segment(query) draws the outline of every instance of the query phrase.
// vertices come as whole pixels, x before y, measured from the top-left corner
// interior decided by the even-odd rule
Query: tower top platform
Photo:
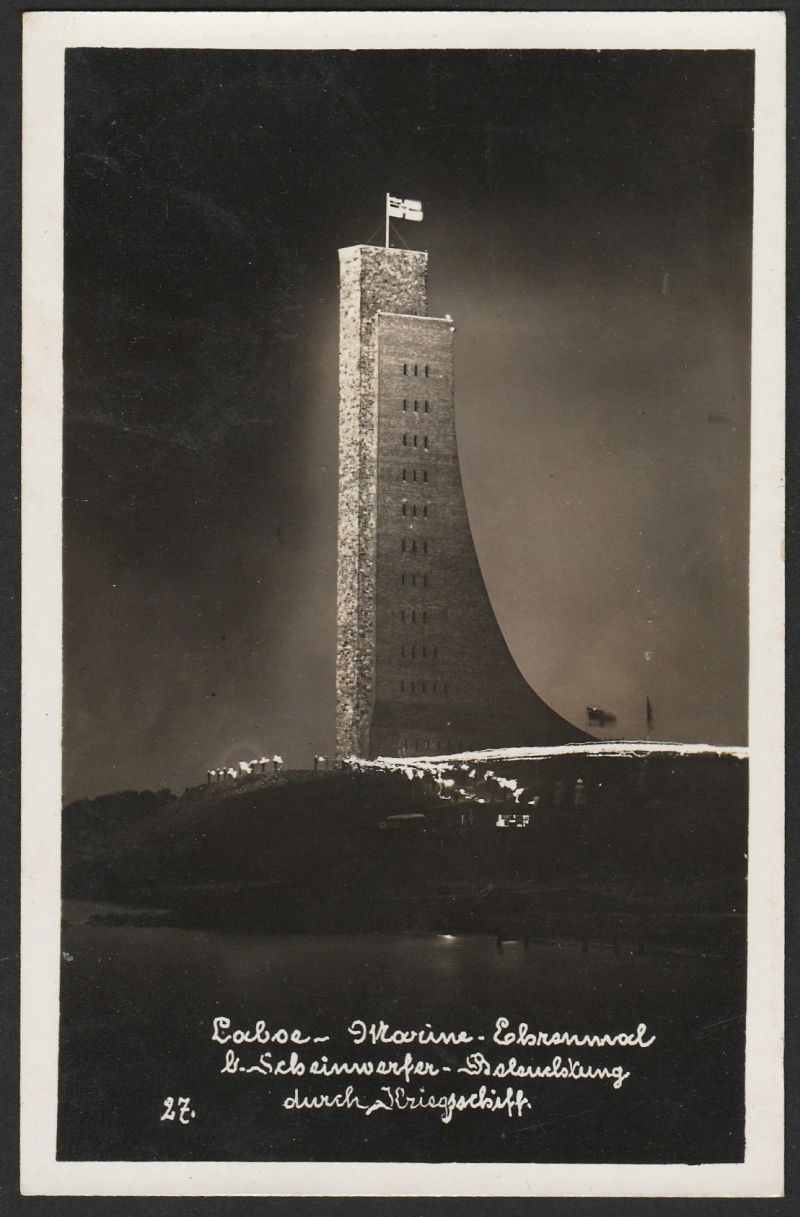
[[[352,254],[358,251],[370,251],[371,254],[378,253],[385,255],[397,255],[419,257],[427,259],[428,255],[428,250],[415,250],[391,246],[375,245],[361,243],[350,246],[342,247],[338,249],[339,255]]]
[[[428,252],[367,245],[356,245],[339,250],[341,297],[341,315],[350,317],[354,323],[358,320],[359,333],[352,336],[357,347],[365,342],[369,345],[373,340],[372,329],[377,312],[397,313],[418,316],[427,316],[427,292]],[[351,351],[354,358],[360,357],[354,346]]]

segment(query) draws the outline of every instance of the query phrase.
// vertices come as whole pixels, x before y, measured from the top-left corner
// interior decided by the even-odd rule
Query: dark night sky
[[[338,246],[381,240],[384,191],[423,199],[425,223],[399,226],[407,243],[430,250],[430,311],[455,318],[457,422],[466,494],[481,564],[504,632],[525,676],[560,713],[580,723],[588,703],[617,713],[616,735],[642,736],[644,696],[654,701],[657,738],[737,744],[746,741],[752,57],[747,53],[433,52],[185,52],[68,51],[65,348],[65,796],[108,790],[195,784],[209,766],[277,751],[292,765],[332,748],[335,632]]]

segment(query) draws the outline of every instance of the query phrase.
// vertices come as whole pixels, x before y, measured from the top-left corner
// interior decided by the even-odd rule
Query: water
[[[70,1159],[112,1159],[690,1162],[742,1160],[743,1138],[744,966],[738,960],[682,954],[647,955],[570,943],[497,943],[494,938],[381,934],[280,936],[130,926],[102,927],[83,924],[64,929],[59,1157]],[[225,1048],[211,1042],[212,1020],[223,1015],[239,1026],[297,1027],[332,1040],[317,1050],[342,1060],[358,1056],[345,1029],[354,1019],[383,1020],[395,1027],[463,1028],[490,1039],[497,1016],[546,1030],[630,1032],[642,1021],[657,1038],[651,1049],[516,1049],[516,1056],[546,1064],[557,1052],[592,1063],[624,1063],[632,1075],[618,1091],[607,1082],[538,1080],[520,1083],[532,1105],[520,1119],[474,1112],[457,1114],[448,1125],[433,1111],[379,1113],[366,1119],[359,1112],[337,1110],[286,1112],[280,1104],[295,1088],[310,1089],[306,1079],[221,1074]],[[410,1082],[408,1091],[472,1090],[479,1082],[454,1075]],[[168,1096],[188,1098],[195,1114],[188,1124],[160,1119]],[[463,1061],[465,1049],[413,1050],[454,1068]],[[374,1079],[317,1081],[317,1090],[342,1091],[348,1080],[373,1094],[380,1083]],[[254,1062],[262,1049],[241,1049],[244,1061]],[[401,1059],[406,1049],[384,1048],[381,1055]]]

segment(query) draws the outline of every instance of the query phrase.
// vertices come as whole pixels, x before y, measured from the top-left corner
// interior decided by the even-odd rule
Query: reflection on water
[[[134,1158],[650,1161],[730,1161],[742,1156],[744,967],[736,960],[676,954],[653,956],[571,944],[524,943],[477,936],[383,934],[280,936],[156,928],[77,926],[65,929],[62,998],[60,1156],[70,1158]],[[352,1018],[383,1019],[395,1026],[433,1026],[490,1033],[499,1015],[548,1030],[621,1031],[645,1022],[658,1038],[655,1047],[637,1058],[634,1074],[621,1091],[582,1084],[531,1083],[535,1119],[514,1124],[466,1114],[446,1127],[427,1115],[398,1124],[391,1114],[376,1122],[342,1112],[284,1113],[275,1083],[219,1076],[220,1049],[210,1041],[212,1019],[223,1014],[240,1026],[259,1020],[332,1036],[331,1047],[343,1055],[349,1043],[345,1030]],[[190,1095],[199,1117],[180,1136],[158,1119],[165,1094]],[[113,1096],[113,1120],[97,1095]]]

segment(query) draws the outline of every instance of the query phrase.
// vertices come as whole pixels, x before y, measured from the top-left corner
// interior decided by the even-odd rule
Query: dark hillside
[[[160,911],[176,923],[282,930],[391,929],[449,932],[479,931],[518,937],[565,933],[582,937],[663,939],[740,950],[745,907],[747,764],[730,756],[670,756],[647,757],[560,757],[491,766],[525,784],[524,798],[515,804],[481,781],[481,767],[463,798],[454,790],[443,799],[431,783],[384,771],[290,772],[195,788],[180,797],[130,792],[69,806],[64,811],[64,897]],[[497,827],[502,816],[530,817],[523,826]],[[578,777],[585,801],[574,804]]]

